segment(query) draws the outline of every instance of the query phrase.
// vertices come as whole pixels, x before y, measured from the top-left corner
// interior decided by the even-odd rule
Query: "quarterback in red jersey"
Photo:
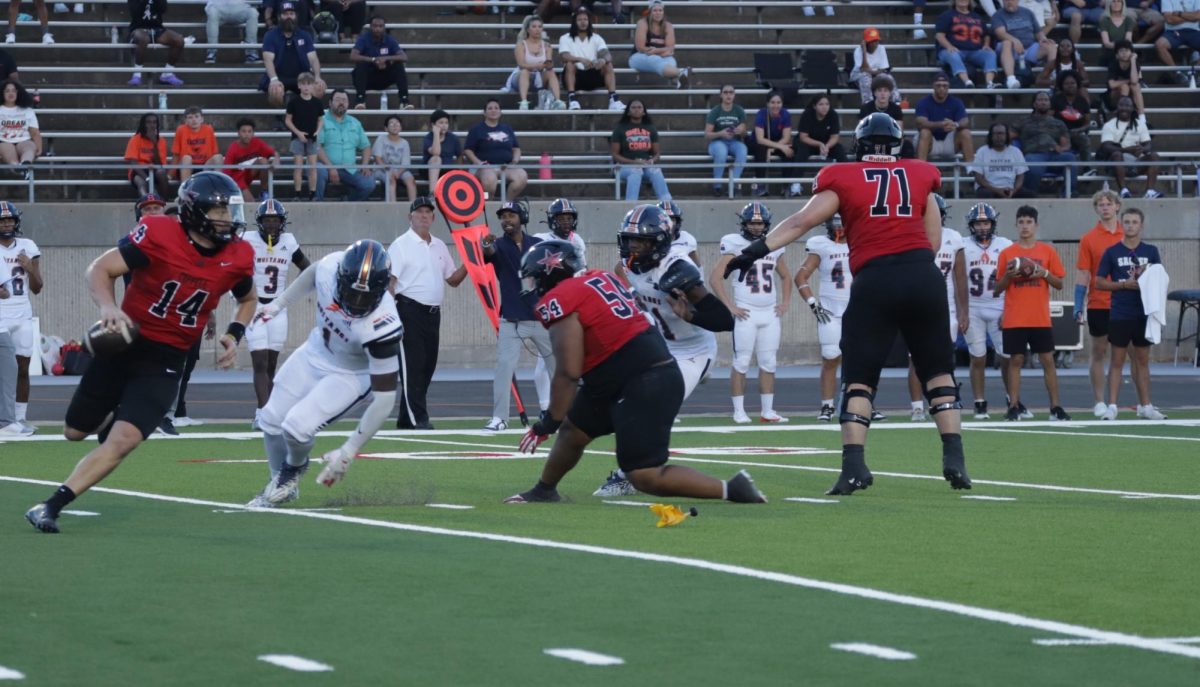
[[[886,112],[866,116],[856,127],[857,162],[836,164],[822,169],[817,178],[813,197],[802,210],[784,220],[770,234],[750,244],[727,265],[725,274],[748,268],[756,260],[793,241],[839,212],[842,218],[854,276],[849,303],[843,317],[841,348],[843,355],[843,398],[840,412],[843,446],[842,470],[838,480],[828,493],[847,495],[870,486],[874,480],[865,462],[865,443],[881,369],[898,332],[903,335],[943,443],[943,476],[954,489],[970,489],[961,441],[961,402],[953,374],[953,345],[945,334],[949,329],[948,301],[943,275],[934,262],[934,247],[941,244],[941,214],[933,196],[942,182],[936,168],[923,161],[896,159],[902,143],[900,127]]]
[[[110,329],[136,322],[140,333],[129,348],[119,353],[95,359],[82,377],[66,413],[64,434],[68,440],[79,441],[97,432],[101,443],[80,461],[68,479],[45,501],[26,511],[26,519],[41,532],[58,533],[57,517],[64,507],[113,471],[157,426],[174,401],[188,351],[204,330],[210,315],[226,292],[232,292],[239,302],[236,313],[220,343],[223,349],[217,364],[226,368],[235,361],[238,345],[255,310],[256,300],[253,285],[254,251],[239,238],[244,227],[243,198],[234,181],[220,172],[200,172],[183,183],[178,192],[179,217],[145,216],[122,245],[103,254],[90,265],[85,275],[102,320]],[[132,270],[133,276],[120,306],[116,304],[114,281]]]
[[[522,258],[521,273],[525,292],[535,292],[541,297],[535,311],[550,334],[557,364],[552,379],[548,416],[532,425],[520,444],[521,451],[531,453],[551,434],[559,433],[537,484],[531,490],[507,498],[505,503],[559,502],[557,484],[578,462],[586,446],[597,437],[615,433],[617,462],[635,488],[649,494],[761,503],[767,501],[744,470],[725,482],[683,466],[667,465],[671,427],[683,400],[684,378],[662,337],[615,274],[600,270],[586,270],[571,242],[550,239],[537,244]]]

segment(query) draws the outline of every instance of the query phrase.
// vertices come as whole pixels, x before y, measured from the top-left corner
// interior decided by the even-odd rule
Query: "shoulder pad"
[[[683,293],[695,286],[703,283],[699,269],[688,258],[679,258],[670,263],[665,270],[657,286],[658,290],[669,293],[677,289]]]

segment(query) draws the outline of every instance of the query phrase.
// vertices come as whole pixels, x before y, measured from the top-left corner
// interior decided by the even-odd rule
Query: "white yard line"
[[[598,653],[582,649],[572,648],[549,648],[542,650],[545,654],[556,657],[593,666],[603,666],[622,665],[626,662],[622,658]]]
[[[1200,437],[1149,436],[1145,435],[1120,434],[1108,433],[1089,433],[1054,431],[1028,430],[1016,428],[1011,429],[995,427],[976,427],[974,431],[983,431],[1005,433],[1042,435],[1052,435],[1080,437],[1115,438],[1145,440],[1156,440],[1200,442]]]
[[[856,643],[835,643],[830,645],[831,648],[844,651],[862,654],[886,660],[912,660],[918,658],[915,654],[897,649],[871,644],[854,642]]]
[[[1048,638],[1044,639],[1034,639],[1033,643],[1040,646],[1112,646],[1109,642],[1093,639],[1067,639]],[[1159,638],[1160,641],[1182,644],[1200,644],[1200,637],[1170,637],[1166,638]]]
[[[905,606],[1073,637],[1101,640],[1117,645],[1200,660],[1200,648],[1122,633],[941,600],[920,597],[771,571],[686,557],[486,532],[452,529],[293,509],[272,509],[261,512],[272,515],[306,518],[410,532],[590,554],[615,558],[651,562],[719,573]],[[238,504],[95,486],[91,491],[164,502],[228,509],[245,508]],[[0,475],[0,481],[56,487],[58,482]]]
[[[4,666],[0,666],[0,680],[22,680],[26,677],[24,674],[16,670]]]
[[[426,507],[451,510],[470,510],[475,508],[476,506],[459,504],[437,503],[427,503]]]
[[[1013,497],[1003,497],[980,495],[962,495],[961,499],[986,501],[1007,502],[1016,501],[1017,499]]]
[[[299,656],[280,654],[267,654],[256,657],[261,661],[292,670],[300,672],[332,672],[334,668],[326,664]]]
[[[782,500],[790,502],[810,503],[819,504],[825,504],[840,503],[837,499],[810,498],[806,497],[786,497]]]
[[[102,515],[97,512],[90,511],[70,510],[64,510],[60,513],[75,516],[94,517]]]
[[[649,502],[643,502],[627,500],[604,499],[602,503],[613,505],[640,507],[649,508],[652,504]]]

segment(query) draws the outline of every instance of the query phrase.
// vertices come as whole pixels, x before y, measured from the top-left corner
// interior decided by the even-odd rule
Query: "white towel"
[[[1151,264],[1138,279],[1143,309],[1147,317],[1147,322],[1144,337],[1153,344],[1161,343],[1161,330],[1166,323],[1167,307],[1167,294],[1169,286],[1169,276],[1161,264]]]

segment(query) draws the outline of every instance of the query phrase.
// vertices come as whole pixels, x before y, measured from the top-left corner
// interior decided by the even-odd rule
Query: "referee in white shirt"
[[[446,284],[456,288],[466,277],[466,266],[455,267],[445,242],[429,233],[435,217],[435,204],[430,196],[419,196],[410,205],[410,229],[392,242],[388,250],[395,282],[395,300],[404,329],[401,354],[401,396],[397,429],[433,429],[426,404],[426,394],[437,364],[442,303]]]

